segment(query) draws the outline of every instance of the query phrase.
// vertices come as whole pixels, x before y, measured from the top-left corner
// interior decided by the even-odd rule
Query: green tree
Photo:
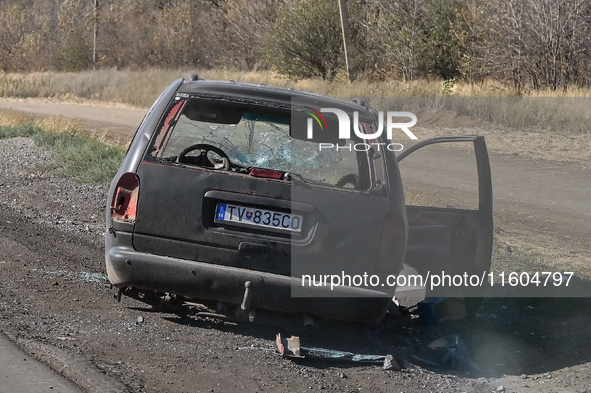
[[[77,72],[85,70],[89,68],[91,61],[91,49],[82,35],[79,32],[71,31],[68,34],[64,43],[57,54],[58,68],[60,71],[73,72]]]
[[[422,34],[418,58],[418,66],[422,75],[432,75],[447,80],[460,76],[460,69],[462,54],[459,43],[452,32],[452,27],[458,16],[456,10],[462,7],[462,2],[459,0],[450,0],[446,1],[436,0],[425,0],[425,19],[424,24],[426,28]]]
[[[279,72],[294,78],[305,78],[319,76],[325,79],[333,80],[344,63],[342,36],[338,7],[336,1],[330,0],[313,1],[309,0],[302,0],[285,6],[281,10],[273,28],[273,32],[269,35],[265,45],[266,58],[269,64]]]
[[[451,0],[447,1],[433,0],[378,0],[368,13],[364,22],[366,41],[371,44],[373,55],[370,57],[376,59],[378,69],[382,77],[398,76],[407,81],[411,81],[421,77],[434,76],[447,80],[460,75],[459,68],[462,54],[456,36],[452,34],[452,25],[457,17],[457,9],[462,7],[465,0]]]

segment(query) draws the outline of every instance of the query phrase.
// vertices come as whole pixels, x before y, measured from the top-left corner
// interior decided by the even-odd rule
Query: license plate
[[[234,204],[222,203],[218,203],[216,210],[215,221],[218,222],[232,223],[240,225],[269,228],[299,233],[301,231],[303,219],[301,215],[286,213],[270,210],[256,208]]]

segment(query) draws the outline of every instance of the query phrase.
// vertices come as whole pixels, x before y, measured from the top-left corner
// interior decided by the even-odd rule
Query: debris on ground
[[[382,365],[384,370],[390,370],[399,371],[401,368],[398,362],[394,359],[392,355],[365,355],[327,349],[302,347],[298,336],[294,336],[287,338],[282,337],[281,334],[276,334],[276,340],[277,348],[283,357],[291,359],[309,359],[340,362],[350,362],[362,364]]]
[[[401,370],[401,368],[397,361],[393,358],[393,356],[389,354],[385,356],[383,367],[384,370],[388,370],[399,371]]]

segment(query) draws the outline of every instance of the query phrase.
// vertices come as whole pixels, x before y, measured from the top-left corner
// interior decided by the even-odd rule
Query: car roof
[[[338,108],[350,113],[358,111],[362,117],[367,117],[371,116],[368,112],[367,108],[352,101],[347,101],[312,93],[299,91],[294,89],[257,84],[229,81],[207,80],[199,79],[197,80],[186,80],[184,84],[179,87],[178,93],[211,98],[224,98],[239,102],[258,104],[264,104],[266,103],[290,109],[293,104],[311,106],[319,108]]]

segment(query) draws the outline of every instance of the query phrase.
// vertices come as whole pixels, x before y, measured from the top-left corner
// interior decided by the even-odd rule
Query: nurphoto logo
[[[333,113],[338,118],[338,138],[346,140],[351,138],[351,128],[357,137],[363,141],[372,140],[377,140],[382,134],[384,130],[384,111],[378,111],[378,129],[373,133],[363,133],[359,123],[359,115],[358,111],[353,111],[353,127],[351,127],[351,121],[350,116],[343,110],[335,108],[320,108],[320,111],[306,106],[307,112],[311,117],[307,119],[307,139],[312,140],[314,137],[313,125],[315,120],[321,130],[328,130],[328,124],[322,113]],[[392,140],[394,129],[400,129],[412,140],[418,139],[410,129],[412,126],[416,125],[417,121],[416,115],[410,112],[406,112],[388,111],[386,115],[386,134],[388,141]],[[369,143],[364,142],[342,146],[331,143],[319,143],[319,149],[343,149],[361,151],[366,151],[375,146],[379,152],[382,148],[386,148],[391,151],[402,151],[403,145],[399,143],[390,143],[388,144],[375,142]],[[407,118],[412,119],[408,122],[394,122],[398,118]]]

